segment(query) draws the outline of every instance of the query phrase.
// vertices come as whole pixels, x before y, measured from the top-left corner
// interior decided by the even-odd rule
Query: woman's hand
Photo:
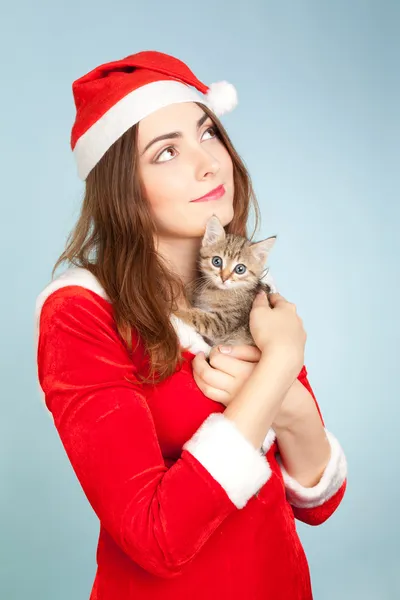
[[[266,295],[262,290],[254,300],[250,314],[250,331],[257,346],[263,354],[269,355],[274,353],[282,357],[287,367],[298,373],[304,364],[304,352],[307,335],[304,329],[302,319],[298,316],[295,305],[287,301],[284,297],[277,293],[269,294],[270,304]]]
[[[196,355],[192,362],[193,374],[195,380],[199,388],[208,398],[221,403],[227,406],[251,374],[254,368],[261,356],[260,350],[256,347],[248,345],[235,345],[226,347],[231,351],[227,353],[220,352],[220,346],[213,347],[210,352],[208,364],[203,351]]]
[[[207,397],[224,405],[228,406],[252,372],[261,357],[261,351],[256,347],[248,345],[234,345],[228,347],[230,351],[228,355],[220,352],[219,347],[213,347],[210,353],[210,365],[202,352],[196,355],[192,362],[194,379],[201,390]],[[281,407],[278,412],[272,425],[275,430],[283,429],[293,422],[297,415],[302,413],[305,404],[313,399],[302,383],[296,379],[283,399]]]

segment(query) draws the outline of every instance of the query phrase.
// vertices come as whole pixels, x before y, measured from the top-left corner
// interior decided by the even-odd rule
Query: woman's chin
[[[234,216],[233,206],[232,202],[228,203],[222,202],[220,200],[220,203],[216,202],[211,202],[199,203],[204,205],[203,232],[208,219],[213,215],[216,215],[220,221],[223,227],[227,226],[232,220]]]

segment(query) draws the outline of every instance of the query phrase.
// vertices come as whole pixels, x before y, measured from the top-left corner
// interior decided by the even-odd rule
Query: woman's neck
[[[201,243],[201,238],[180,238],[182,239],[162,237],[158,236],[155,242],[156,251],[163,259],[171,270],[178,275],[185,286],[193,282],[198,276],[198,256]],[[183,298],[177,301],[181,307],[187,306]]]

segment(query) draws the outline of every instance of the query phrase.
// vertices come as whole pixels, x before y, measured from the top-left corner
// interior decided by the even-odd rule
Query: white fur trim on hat
[[[73,151],[77,166],[80,179],[85,180],[88,174],[106,152],[128,129],[153,112],[159,109],[174,103],[193,102],[200,102],[208,107],[206,96],[199,93],[192,87],[178,81],[166,80],[160,80],[139,87],[122,98],[101,117],[78,139]]]

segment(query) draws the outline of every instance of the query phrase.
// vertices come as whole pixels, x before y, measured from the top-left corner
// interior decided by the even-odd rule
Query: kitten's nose
[[[224,283],[230,276],[230,272],[226,271],[222,271],[221,274],[221,278]]]

